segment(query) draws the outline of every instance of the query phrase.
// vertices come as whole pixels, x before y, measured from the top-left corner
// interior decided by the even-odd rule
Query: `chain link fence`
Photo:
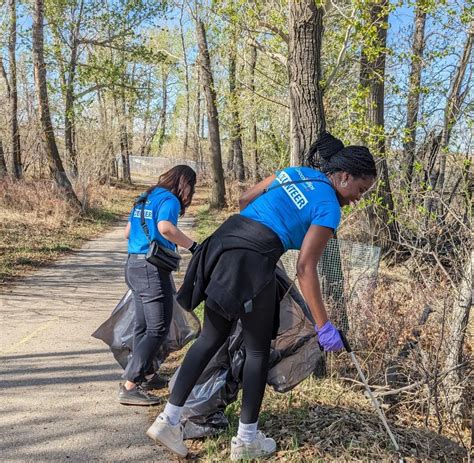
[[[331,239],[325,249],[318,266],[318,274],[322,290],[323,298],[331,320],[339,328],[345,331],[354,330],[358,333],[362,313],[372,302],[377,280],[380,258],[380,248],[375,246],[363,244],[342,239]],[[289,277],[292,279],[296,277],[296,267],[299,251],[291,250],[282,255],[281,260]],[[299,288],[298,280],[295,279],[295,285]]]
[[[144,176],[157,177],[168,170],[177,165],[187,165],[194,169],[199,176],[207,171],[208,163],[204,162],[199,162],[186,159],[162,157],[146,156],[129,156],[130,168],[130,172],[132,176],[137,175]],[[121,156],[117,156],[117,163],[118,169],[122,169],[122,160]]]

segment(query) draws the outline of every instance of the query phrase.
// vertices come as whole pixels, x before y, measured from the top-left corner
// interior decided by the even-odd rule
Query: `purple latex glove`
[[[344,349],[344,346],[340,335],[337,329],[328,321],[319,329],[315,325],[315,329],[318,335],[319,342],[325,351],[333,352]]]

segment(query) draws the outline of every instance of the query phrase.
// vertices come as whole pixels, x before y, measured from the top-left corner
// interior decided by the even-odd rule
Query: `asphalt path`
[[[145,432],[151,420],[147,407],[128,407],[119,404],[116,399],[122,371],[105,345],[90,334],[107,318],[126,290],[124,279],[124,265],[126,258],[126,241],[123,237],[124,221],[99,238],[88,242],[79,250],[19,281],[12,286],[0,288],[0,461],[172,461],[171,454],[163,451],[147,438]],[[163,406],[156,406],[157,413]]]

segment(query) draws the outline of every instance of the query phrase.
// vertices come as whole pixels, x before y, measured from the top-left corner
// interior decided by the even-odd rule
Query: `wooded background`
[[[346,210],[341,234],[383,247],[384,265],[403,270],[425,296],[429,309],[438,314],[435,333],[442,338],[419,355],[417,372],[407,376],[403,384],[422,382],[428,389],[428,405],[433,401],[441,431],[445,412],[457,423],[465,417],[469,365],[465,342],[470,313],[472,280],[470,171],[472,160],[472,45],[474,32],[472,3],[465,1],[404,0],[270,1],[190,1],[163,2],[151,0],[4,0],[0,6],[0,176],[6,179],[51,179],[75,207],[87,207],[87,189],[96,183],[108,184],[114,177],[131,183],[128,156],[160,156],[208,163],[207,175],[211,188],[210,206],[219,209],[226,206],[229,185],[252,183],[284,166],[304,164],[306,151],[322,130],[328,130],[348,144],[367,144],[376,157],[380,176],[376,189],[355,208]],[[440,383],[445,387],[443,414],[440,405]],[[424,307],[418,307],[409,315],[419,319]],[[420,332],[412,339],[419,342]]]

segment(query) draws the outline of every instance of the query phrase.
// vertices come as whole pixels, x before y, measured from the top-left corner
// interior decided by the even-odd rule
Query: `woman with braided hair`
[[[229,217],[194,253],[178,296],[178,302],[188,310],[193,310],[201,301],[205,301],[203,329],[199,337],[187,352],[164,410],[147,431],[148,436],[184,458],[187,453],[180,421],[184,404],[207,364],[227,339],[236,320],[241,321],[246,356],[243,371],[243,396],[238,432],[231,442],[231,460],[250,459],[270,455],[276,450],[276,442],[257,430],[258,418],[265,388],[271,340],[274,333],[274,321],[279,309],[276,286],[275,267],[281,255],[289,249],[301,250],[296,267],[301,290],[316,323],[315,328],[321,345],[327,351],[336,351],[344,348],[339,333],[329,320],[323,301],[316,268],[325,247],[339,225],[342,206],[357,202],[375,181],[376,171],[374,160],[368,149],[362,146],[344,146],[340,140],[325,132],[311,147],[307,155],[308,167],[288,167],[265,179],[244,193],[240,199],[240,214]]]

